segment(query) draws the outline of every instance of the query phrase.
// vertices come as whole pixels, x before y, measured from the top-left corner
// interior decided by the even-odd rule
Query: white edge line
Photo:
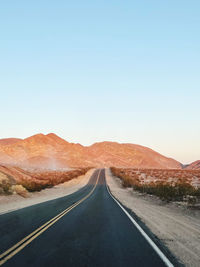
[[[106,181],[106,186],[109,194],[124,212],[135,226],[147,241],[160,257],[166,265],[166,266],[170,267],[174,267],[174,266],[169,260],[158,247],[150,238],[145,232],[139,225],[132,217],[123,207],[111,193]],[[106,179],[106,174],[105,177]]]

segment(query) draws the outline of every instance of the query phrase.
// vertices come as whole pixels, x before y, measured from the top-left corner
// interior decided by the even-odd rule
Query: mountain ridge
[[[185,169],[200,169],[200,160],[197,160],[187,165]]]
[[[24,139],[16,138],[3,138],[5,139],[0,139],[0,145],[6,145],[13,144],[21,140],[22,140]]]
[[[136,144],[112,142],[108,141],[98,142],[88,146],[84,146],[78,143],[71,143],[53,133],[46,134],[39,133],[12,143],[1,145],[1,138],[0,141],[0,163],[7,164],[16,165],[29,168],[48,168],[83,167],[93,166],[96,167],[107,167],[114,166],[118,167],[143,168],[176,168],[181,169],[182,167],[181,163],[171,158],[166,157],[150,148]]]

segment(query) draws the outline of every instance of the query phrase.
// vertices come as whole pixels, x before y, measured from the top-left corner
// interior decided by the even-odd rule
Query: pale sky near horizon
[[[185,163],[200,159],[200,14],[200,1],[172,0],[162,1],[158,0],[124,1],[120,0],[102,1],[63,1],[39,0],[31,1],[4,1],[0,1],[0,113],[1,117],[0,132],[0,138],[15,137],[24,138],[40,132],[45,133],[53,132],[71,142],[78,142],[85,145],[104,140],[134,143],[147,146],[165,155]]]

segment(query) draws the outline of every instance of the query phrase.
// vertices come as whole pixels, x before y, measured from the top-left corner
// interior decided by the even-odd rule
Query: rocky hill
[[[118,167],[159,168],[181,168],[181,164],[175,160],[164,156],[156,152],[149,148],[143,146],[132,144],[122,144],[114,142],[104,142],[96,143],[90,146],[86,147],[79,144],[70,143],[52,133],[46,135],[42,134],[38,134],[27,138],[23,140],[17,139],[16,143],[11,141],[6,144],[0,140],[0,163],[5,164],[20,166],[24,168],[35,168],[54,169],[80,167],[86,167],[90,166],[97,167],[105,167],[114,166]]]
[[[193,170],[198,169],[200,169],[200,160],[198,160],[190,164],[185,168],[187,169],[195,169]]]
[[[13,144],[23,139],[15,138],[6,138],[4,139],[0,139],[0,145],[8,145]]]

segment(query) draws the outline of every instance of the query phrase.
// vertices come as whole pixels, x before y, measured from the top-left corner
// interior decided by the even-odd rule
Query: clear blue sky
[[[167,156],[173,157],[184,163],[200,159],[200,4],[200,0],[170,0],[162,1],[158,0],[124,1],[120,0],[100,1],[64,1],[39,0],[29,1],[13,0],[9,1],[3,0],[0,4],[0,111],[1,118],[0,129],[0,138],[9,137],[26,137],[39,132],[47,133],[54,132],[69,141],[78,142],[88,145],[96,141],[108,140],[141,144],[150,147]]]

